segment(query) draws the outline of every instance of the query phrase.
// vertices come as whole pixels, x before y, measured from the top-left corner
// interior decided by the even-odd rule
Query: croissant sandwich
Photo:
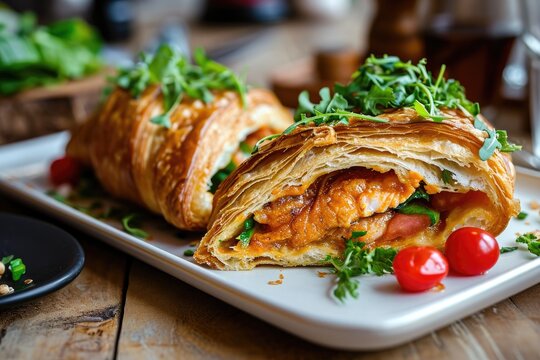
[[[132,69],[122,71],[115,80],[117,86],[97,113],[74,131],[66,153],[92,168],[104,188],[114,196],[132,201],[163,215],[168,222],[181,229],[190,230],[205,230],[211,212],[213,193],[221,181],[242,161],[248,156],[257,140],[269,134],[282,131],[291,124],[292,118],[271,92],[260,89],[247,89],[230,70],[208,59],[201,53],[196,53],[196,65],[191,64],[169,47],[164,46],[152,57],[146,57]]]
[[[233,172],[220,187],[215,195],[209,230],[195,253],[195,261],[218,269],[245,270],[263,264],[286,266],[321,265],[331,256],[341,256],[347,239],[358,233],[369,248],[389,246],[399,248],[414,245],[443,246],[449,234],[458,227],[477,226],[497,235],[503,231],[511,218],[519,212],[519,203],[513,199],[515,173],[508,152],[519,150],[518,146],[509,143],[505,131],[493,129],[479,113],[479,106],[467,100],[458,81],[443,79],[444,67],[436,80],[427,72],[423,61],[416,65],[402,62],[396,57],[371,58],[357,72],[347,86],[336,86],[334,96],[326,89],[321,89],[321,103],[312,105],[306,93],[301,95],[295,124],[269,142]]]

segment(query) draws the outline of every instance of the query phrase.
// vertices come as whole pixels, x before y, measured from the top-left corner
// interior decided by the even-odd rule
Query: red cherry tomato
[[[479,228],[471,227],[463,227],[453,232],[446,241],[445,249],[445,253],[451,269],[458,273],[465,275],[479,275],[484,273],[495,265],[499,257],[500,251],[499,246],[495,238],[489,233]]]
[[[56,186],[68,183],[72,185],[76,185],[79,180],[81,171],[81,166],[79,162],[73,158],[68,156],[63,157],[55,160],[51,163],[50,168],[50,180],[52,184]]]
[[[439,284],[448,275],[448,262],[442,253],[433,247],[421,246],[414,246],[401,250],[395,257],[393,263],[394,272],[398,282],[404,290],[412,292],[418,292],[430,289]]]

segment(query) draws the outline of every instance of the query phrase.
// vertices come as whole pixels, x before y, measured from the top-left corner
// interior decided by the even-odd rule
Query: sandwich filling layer
[[[299,249],[318,242],[334,243],[337,250],[344,245],[343,239],[350,238],[353,231],[368,231],[361,240],[373,246],[391,245],[424,231],[436,233],[444,229],[447,216],[455,209],[463,210],[468,206],[490,206],[486,195],[480,192],[472,191],[465,193],[442,192],[428,195],[425,191],[420,177],[412,176],[405,182],[401,181],[393,171],[383,173],[363,168],[352,168],[331,173],[320,177],[302,193],[286,195],[266,204],[252,215],[256,225],[248,247],[255,253],[286,247],[290,249]]]

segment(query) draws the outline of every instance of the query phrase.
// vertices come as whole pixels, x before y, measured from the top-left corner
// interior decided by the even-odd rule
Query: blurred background
[[[103,75],[115,67],[129,65],[141,51],[153,51],[162,43],[170,43],[188,54],[196,47],[204,47],[210,57],[229,66],[247,78],[252,85],[271,87],[286,106],[295,107],[299,91],[309,89],[315,99],[319,87],[346,81],[365,57],[370,54],[391,54],[415,61],[427,56],[428,66],[436,75],[442,63],[447,65],[447,76],[456,78],[466,87],[468,98],[481,104],[483,113],[497,126],[508,129],[513,137],[526,144],[530,136],[530,108],[528,79],[531,66],[524,43],[519,38],[527,27],[534,27],[538,17],[531,16],[522,8],[528,5],[538,10],[537,0],[233,0],[3,0],[5,5],[17,13],[34,12],[37,24],[46,25],[68,18],[82,18],[96,29],[102,42],[99,55],[106,67],[95,74],[84,74],[74,83],[78,85],[53,93],[36,89],[0,95],[0,142],[8,142],[67,127],[69,123],[86,117],[96,104],[104,84]],[[28,106],[50,106],[52,100],[57,112],[47,120],[33,118]],[[0,38],[3,19],[0,15]]]

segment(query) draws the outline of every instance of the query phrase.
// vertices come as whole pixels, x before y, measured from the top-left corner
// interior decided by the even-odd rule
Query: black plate
[[[26,273],[18,282],[12,282],[11,273],[7,270],[0,280],[0,284],[7,284],[15,289],[14,293],[8,295],[0,296],[0,308],[9,306],[41,296],[57,290],[66,285],[78,276],[84,264],[84,253],[82,248],[75,238],[63,230],[50,224],[30,218],[11,214],[0,213],[0,258],[9,255],[13,255],[22,259],[27,268]],[[25,279],[33,279],[32,283],[28,285],[23,284]]]

